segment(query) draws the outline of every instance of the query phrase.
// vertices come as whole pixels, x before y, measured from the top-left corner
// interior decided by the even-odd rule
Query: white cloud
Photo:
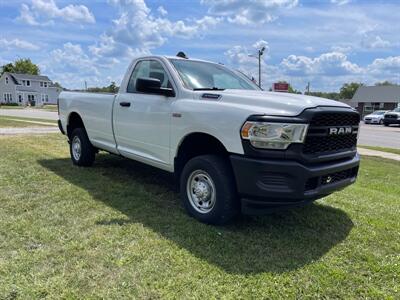
[[[10,40],[8,40],[3,38],[1,39],[0,40],[0,49],[4,49],[8,50],[13,49],[32,50],[38,50],[39,48],[38,46],[31,43],[17,38]]]
[[[301,56],[291,55],[284,59],[282,61],[280,65],[285,73],[289,75],[299,76],[304,75],[315,75],[334,76],[338,76],[350,74],[360,74],[363,70],[358,65],[353,63],[349,61],[347,57],[344,53],[336,52],[328,52],[314,58],[310,58],[305,56]]]
[[[289,9],[297,6],[299,0],[253,0],[249,1],[235,0],[201,0],[202,4],[209,6],[209,13],[220,16],[226,17],[229,22],[244,25],[260,23],[265,23],[274,21],[277,17],[276,15],[278,10],[282,8]]]
[[[254,66],[258,65],[258,60],[256,59],[257,55],[257,51],[263,47],[265,47],[264,55],[262,57],[262,64],[268,58],[269,46],[267,41],[261,39],[256,42],[252,45],[250,49],[246,47],[238,45],[231,48],[227,50],[224,54],[228,59],[230,63],[237,65],[246,65]]]
[[[158,7],[157,12],[158,10],[158,12],[161,16],[165,16],[169,13],[163,8],[165,7],[162,6]]]
[[[24,4],[22,4],[20,11],[20,16],[16,19],[19,21],[23,23],[25,23],[29,25],[39,25],[39,24],[35,19],[35,18],[28,5]]]
[[[64,44],[61,48],[51,51],[46,59],[39,63],[42,73],[48,75],[53,81],[57,81],[67,88],[74,88],[78,87],[82,88],[84,84],[84,81],[94,84],[99,82],[103,79],[100,75],[99,67],[95,59],[86,54],[85,52],[79,44],[74,44],[69,42]]]
[[[397,76],[400,76],[400,56],[389,56],[391,57],[384,58],[380,58],[376,59],[368,66],[368,70],[373,73],[376,74],[393,74]]]
[[[30,7],[26,4],[22,4],[20,12],[20,16],[16,20],[32,25],[37,25],[48,22],[50,20],[54,20],[61,19],[68,22],[87,23],[95,23],[95,17],[89,10],[86,6],[82,5],[73,5],[71,4],[61,8],[58,7],[54,0],[32,0]]]
[[[91,52],[98,56],[131,57],[143,53],[148,53],[153,49],[162,45],[166,42],[169,37],[191,38],[200,35],[220,22],[221,18],[206,16],[200,19],[185,22],[181,20],[174,22],[165,17],[157,17],[152,14],[150,9],[143,0],[109,0],[110,3],[118,7],[120,11],[119,18],[114,20],[112,28],[104,33],[97,44],[90,47]]]
[[[340,5],[344,5],[350,3],[351,0],[331,0],[330,2],[334,4]]]
[[[361,42],[361,46],[365,48],[372,49],[374,49],[387,48],[391,46],[391,43],[388,41],[383,39],[378,35],[373,36],[367,35],[365,35],[362,40]]]

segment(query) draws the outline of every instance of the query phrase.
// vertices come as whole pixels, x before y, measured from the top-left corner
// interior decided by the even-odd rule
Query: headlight
[[[251,145],[257,148],[274,149],[286,149],[290,144],[295,143],[303,143],[308,129],[308,124],[281,123],[265,122],[257,122],[247,121],[243,126],[241,130],[241,134],[242,138],[250,141]]]

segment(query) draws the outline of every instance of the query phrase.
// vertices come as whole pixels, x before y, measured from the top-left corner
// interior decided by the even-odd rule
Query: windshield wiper
[[[200,91],[204,90],[206,91],[211,90],[222,91],[226,89],[215,87],[208,87],[210,88],[204,87],[206,88],[195,88],[192,90],[196,91]]]

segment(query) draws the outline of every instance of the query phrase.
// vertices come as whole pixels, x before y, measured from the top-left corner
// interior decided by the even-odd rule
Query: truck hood
[[[208,100],[204,96],[204,94],[211,94],[220,95],[219,101],[226,105],[235,106],[251,111],[256,114],[263,114],[289,116],[295,116],[300,114],[305,109],[320,106],[325,106],[351,108],[349,106],[340,102],[318,97],[287,93],[275,92],[244,90],[237,90],[232,89],[228,90],[220,91],[201,92],[199,98],[203,100]]]

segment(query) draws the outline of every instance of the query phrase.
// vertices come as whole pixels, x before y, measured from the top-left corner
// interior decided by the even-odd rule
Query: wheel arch
[[[177,150],[175,154],[174,161],[174,167],[175,173],[179,176],[183,168],[188,161],[192,158],[196,156],[210,154],[214,154],[222,156],[228,156],[229,152],[223,143],[218,138],[211,134],[203,132],[193,132],[188,134],[183,137],[178,145]]]
[[[70,138],[71,135],[75,128],[82,128],[86,131],[85,125],[83,120],[79,113],[74,111],[68,115],[67,124],[67,136]]]

